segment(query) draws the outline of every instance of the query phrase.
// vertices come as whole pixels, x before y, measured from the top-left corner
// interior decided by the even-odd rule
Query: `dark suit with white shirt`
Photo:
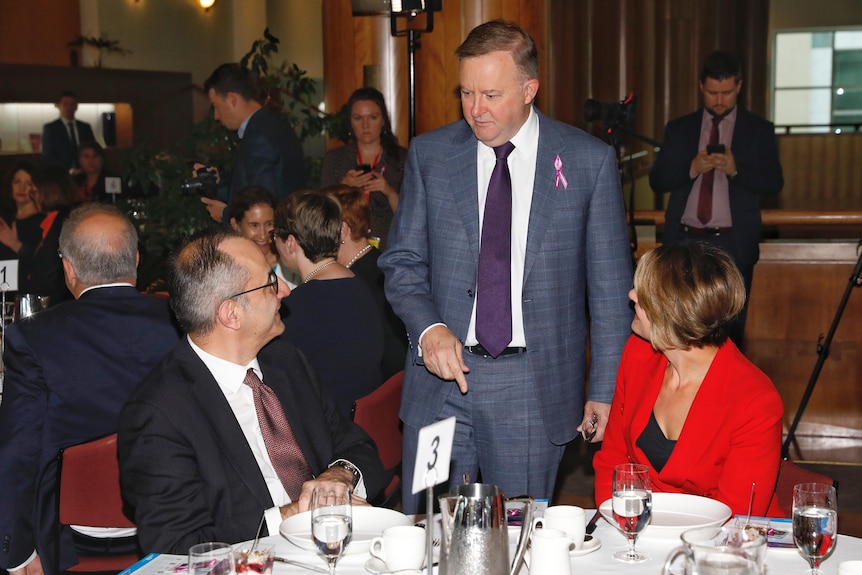
[[[142,296],[133,286],[97,287],[85,292],[77,300],[66,302],[14,323],[6,328],[4,361],[7,367],[0,413],[0,569],[14,568],[26,561],[34,549],[38,552],[45,572],[50,574],[55,563],[57,456],[60,449],[109,435],[117,431],[117,418],[123,405],[141,380],[176,345],[179,335],[166,299]],[[60,568],[65,569],[78,562],[69,529],[62,537]]]
[[[45,164],[51,166],[60,166],[67,169],[78,167],[78,145],[84,142],[95,142],[95,137],[91,127],[88,123],[76,120],[77,142],[72,142],[66,120],[62,118],[58,119],[43,126],[43,130],[41,143],[42,147],[42,159]]]
[[[134,516],[142,551],[185,554],[193,544],[210,541],[240,542],[254,538],[264,511],[275,506],[254,455],[225,396],[208,368],[185,339],[163,360],[135,392],[121,412],[118,445],[123,496],[135,509]],[[338,458],[348,460],[361,470],[369,499],[384,488],[385,473],[372,440],[356,425],[340,416],[300,350],[278,337],[259,351],[258,359],[264,383],[275,392],[313,474],[317,476]]]

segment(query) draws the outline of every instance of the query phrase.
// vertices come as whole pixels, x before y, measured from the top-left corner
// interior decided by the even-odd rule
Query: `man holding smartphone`
[[[745,280],[746,296],[750,293],[754,266],[758,260],[761,223],[760,212],[760,196],[778,195],[784,185],[773,124],[736,106],[742,82],[739,60],[731,53],[718,51],[708,57],[701,71],[699,87],[703,101],[702,109],[667,123],[661,150],[649,175],[650,185],[656,193],[671,192],[666,213],[663,243],[670,244],[686,240],[706,242],[723,248],[733,257]],[[747,305],[740,314],[731,337],[738,347],[742,347]]]

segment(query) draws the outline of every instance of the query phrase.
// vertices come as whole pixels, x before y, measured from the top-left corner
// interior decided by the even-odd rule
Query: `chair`
[[[60,450],[58,457],[57,515],[59,519],[56,529],[55,572],[59,574],[60,534],[63,525],[78,525],[96,527],[135,527],[134,523],[127,518],[123,511],[123,502],[121,497],[117,451],[117,434]],[[118,572],[135,563],[140,557],[136,554],[107,556],[79,556],[79,563],[67,570],[71,572],[100,572],[109,571]]]
[[[795,485],[801,483],[818,483],[832,485],[838,490],[838,482],[829,477],[804,468],[789,460],[783,459],[780,464],[779,472],[775,492],[780,507],[784,510],[788,517],[792,515],[792,510],[793,490]]]
[[[377,447],[380,458],[386,471],[392,474],[392,479],[384,491],[384,501],[380,504],[389,507],[397,503],[400,492],[402,449],[402,431],[399,413],[404,372],[403,370],[392,376],[376,390],[354,402],[351,411],[351,419],[372,437]]]

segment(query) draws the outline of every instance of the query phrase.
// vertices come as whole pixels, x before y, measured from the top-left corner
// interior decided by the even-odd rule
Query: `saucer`
[[[591,540],[585,541],[581,549],[569,551],[569,556],[573,558],[578,557],[589,554],[601,548],[602,544],[601,540],[594,535],[593,535]]]
[[[389,575],[391,572],[383,561],[375,557],[371,557],[365,564],[365,569],[374,575]],[[413,573],[420,574],[422,570],[400,570],[396,573],[406,575]]]

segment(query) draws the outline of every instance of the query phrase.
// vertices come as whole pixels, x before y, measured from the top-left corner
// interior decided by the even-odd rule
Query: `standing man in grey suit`
[[[387,296],[406,326],[411,340],[401,411],[404,428],[405,513],[415,512],[419,501],[410,494],[419,428],[452,415],[458,417],[450,476],[460,479],[463,473],[500,486],[509,494],[551,498],[564,445],[580,432],[599,442],[607,422],[621,350],[630,331],[630,313],[626,294],[631,285],[631,267],[624,212],[614,150],[586,133],[543,116],[532,105],[539,87],[537,51],[531,37],[516,25],[496,20],[476,27],[456,51],[460,64],[460,90],[464,120],[415,138],[411,143],[399,207],[390,236],[390,246],[378,262],[386,277]],[[588,400],[584,406],[588,316],[590,339],[590,382]],[[501,254],[494,263],[485,258],[494,249]]]
[[[95,138],[91,127],[88,123],[76,120],[75,116],[78,106],[78,101],[75,92],[65,91],[60,94],[56,106],[60,112],[60,118],[43,126],[42,141],[42,157],[45,164],[51,166],[60,166],[68,170],[71,175],[76,175],[80,173],[80,168],[78,162],[78,146],[85,142],[94,142]]]

